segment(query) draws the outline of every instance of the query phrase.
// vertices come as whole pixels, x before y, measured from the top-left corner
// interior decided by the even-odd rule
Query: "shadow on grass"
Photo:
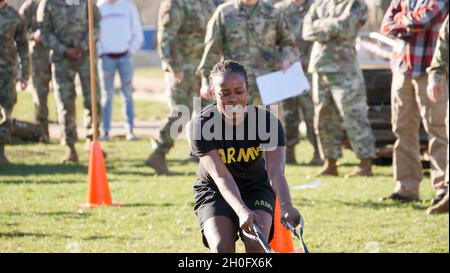
[[[129,204],[125,204],[120,207],[128,208],[127,207],[133,208],[136,207],[174,207],[178,206],[180,207],[183,205],[171,203],[159,203],[161,204],[155,203],[131,203]]]
[[[316,202],[315,202],[312,200],[302,198],[298,199],[299,198],[293,198],[292,202],[293,202],[295,206],[299,208],[304,207],[314,207]]]
[[[171,174],[169,175],[157,175],[153,169],[149,167],[143,165],[139,167],[143,167],[147,168],[147,171],[117,170],[114,169],[116,168],[108,168],[108,173],[116,175],[133,175],[142,176],[147,178],[160,177],[165,177],[186,176],[195,176],[196,174],[194,171],[180,172],[175,171],[171,170]]]
[[[72,238],[71,236],[55,234],[50,234],[31,232],[13,231],[11,232],[0,232],[0,238],[14,239],[17,238],[25,238],[29,237],[40,238],[54,237],[67,239]]]
[[[114,236],[97,235],[92,235],[94,236],[83,237],[82,240],[88,240],[86,241],[97,240],[105,240],[115,238]]]
[[[0,238],[8,238],[12,239],[14,238],[31,237],[36,237],[41,238],[48,237],[49,235],[41,233],[22,232],[18,231],[13,231],[15,232],[0,232]]]
[[[134,175],[139,176],[148,177],[148,176],[153,174],[151,170],[147,171],[149,172],[141,171],[134,171],[130,170],[124,171],[126,170],[116,170],[116,169],[112,167],[113,168],[108,168],[108,174],[119,175]]]
[[[401,208],[412,207],[413,209],[420,210],[425,210],[427,206],[424,202],[420,201],[407,202],[395,201],[375,201],[371,200],[363,201],[357,201],[353,202],[338,200],[332,200],[334,201],[329,201],[335,204],[340,204],[346,206],[354,207],[359,208],[382,209],[391,208]]]
[[[143,240],[142,239],[141,237],[132,237],[112,235],[93,235],[89,236],[81,238],[83,240],[87,241],[106,240],[110,239],[126,241],[135,240],[135,241],[139,240]]]
[[[60,217],[76,219],[87,218],[91,216],[89,213],[65,212],[67,211],[56,211],[52,212],[27,212],[23,213],[19,212],[8,212],[4,215],[11,216],[28,217],[33,216],[37,216]]]
[[[32,165],[22,164],[11,164],[6,166],[0,166],[0,175],[5,175],[16,176],[14,175],[23,176],[39,175],[54,174],[62,174],[87,173],[87,167],[83,165],[77,164],[66,165],[62,164],[47,164],[43,165],[37,164]]]
[[[27,179],[17,178],[17,180],[0,181],[0,184],[30,184],[49,185],[58,185],[67,184],[86,183],[86,179],[74,180],[73,179],[69,180],[67,179],[55,181],[43,180],[31,179]]]

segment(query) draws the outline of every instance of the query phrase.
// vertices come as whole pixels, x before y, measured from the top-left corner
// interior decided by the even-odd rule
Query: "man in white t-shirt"
[[[141,48],[143,40],[143,32],[138,12],[134,4],[127,0],[100,0],[97,4],[102,14],[100,39],[97,45],[99,57],[99,70],[101,75],[102,97],[101,101],[103,117],[102,123],[103,133],[101,140],[109,140],[110,122],[111,122],[113,97],[115,92],[114,83],[115,72],[118,71],[121,79],[121,92],[123,112],[127,123],[126,126],[127,131],[126,140],[134,140],[137,138],[133,132],[134,122],[134,109],[132,96],[133,88],[132,83],[134,66],[133,68],[132,56]]]

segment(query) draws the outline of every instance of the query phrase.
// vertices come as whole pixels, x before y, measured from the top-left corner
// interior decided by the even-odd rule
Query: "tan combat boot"
[[[336,159],[328,158],[326,158],[323,166],[316,174],[316,176],[338,176],[338,172],[337,168]]]
[[[67,144],[67,151],[65,157],[64,155],[60,162],[64,164],[69,163],[78,163],[79,159],[78,160],[78,155],[74,144]]]
[[[359,166],[349,174],[348,175],[349,177],[362,176],[366,177],[371,176],[373,175],[372,170],[372,159],[370,158],[361,158],[361,160]]]
[[[447,191],[447,194],[443,197],[441,201],[435,205],[428,208],[427,210],[427,214],[431,215],[434,214],[439,214],[448,213],[449,211],[449,194]]]
[[[2,144],[0,144],[0,165],[3,165],[10,164],[10,163],[5,154],[4,145]]]
[[[286,163],[291,164],[295,164],[297,163],[296,159],[295,150],[295,146],[286,146]]]
[[[166,162],[165,155],[165,153],[158,151],[154,151],[148,158],[145,162],[145,165],[149,167],[153,168],[158,175],[168,175],[172,174],[168,169]]]

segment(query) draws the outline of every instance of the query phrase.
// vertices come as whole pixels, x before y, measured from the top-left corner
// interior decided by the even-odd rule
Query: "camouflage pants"
[[[194,109],[193,102],[193,97],[199,97],[200,84],[200,79],[195,74],[195,68],[191,69],[184,69],[184,80],[180,82],[176,80],[174,74],[170,72],[166,72],[165,76],[166,90],[170,97],[169,105],[171,109],[171,113],[163,127],[159,132],[158,140],[156,140],[156,148],[159,152],[166,153],[173,147],[175,140],[181,132],[181,126],[172,131],[171,129],[174,124],[179,118],[179,114],[182,109],[177,106],[182,105],[187,107],[192,115]],[[202,106],[205,106],[206,101],[202,100]]]
[[[75,105],[76,97],[76,93],[75,78],[77,74],[79,75],[82,87],[84,114],[84,125],[86,129],[86,134],[88,138],[92,138],[93,134],[92,125],[91,94],[90,81],[90,76],[89,57],[84,57],[77,61],[71,61],[67,59],[59,59],[54,62],[52,70],[53,70],[54,93],[57,105],[58,115],[58,120],[61,127],[61,144],[73,144],[78,140],[76,121],[76,109]],[[98,74],[96,70],[96,86],[98,120],[101,119],[100,92]],[[97,133],[99,128],[99,122],[97,122],[96,127]]]
[[[294,146],[300,142],[300,138],[299,127],[301,120],[301,115],[305,121],[307,132],[307,137],[310,142],[314,147],[315,151],[318,151],[318,147],[317,142],[316,135],[314,131],[314,106],[312,101],[311,92],[307,92],[299,96],[288,99],[283,102],[283,107],[285,123],[286,139],[286,146]]]
[[[368,116],[368,108],[366,94],[366,90],[361,71],[353,71],[349,72],[325,73],[313,73],[313,99],[315,107],[314,127],[318,136],[321,155],[324,158],[332,158],[336,159],[342,157],[341,143],[343,138],[343,128],[347,133],[352,149],[359,158],[375,158],[375,141]]]
[[[34,100],[35,112],[35,120],[39,123],[44,124],[48,124],[48,111],[47,100],[49,92],[49,85],[52,77],[51,70],[51,66],[49,58],[49,51],[41,46],[34,46],[31,53],[32,61],[32,79],[34,87],[33,96]]]
[[[0,110],[2,114],[0,120],[3,122],[0,122],[0,144],[6,144],[10,142],[11,138],[11,114],[14,106],[17,100],[16,87],[16,71],[8,67],[0,67]]]

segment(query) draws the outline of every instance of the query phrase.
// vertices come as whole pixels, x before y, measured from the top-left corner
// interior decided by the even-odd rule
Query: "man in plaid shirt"
[[[419,184],[422,178],[422,171],[420,159],[420,145],[418,135],[421,118],[429,137],[429,152],[432,170],[431,177],[433,186],[436,190],[436,196],[432,201],[436,203],[445,196],[447,189],[444,182],[444,176],[447,159],[446,155],[448,142],[445,129],[446,103],[448,96],[435,104],[431,103],[427,96],[427,77],[426,68],[430,65],[438,37],[440,26],[448,13],[448,0],[393,0],[387,11],[382,24],[381,31],[386,35],[395,36],[397,44],[392,51],[392,65],[393,77],[391,94],[392,116],[392,129],[397,138],[394,148],[394,155],[393,170],[396,183],[394,192],[382,200],[391,199],[405,201],[419,200]]]

